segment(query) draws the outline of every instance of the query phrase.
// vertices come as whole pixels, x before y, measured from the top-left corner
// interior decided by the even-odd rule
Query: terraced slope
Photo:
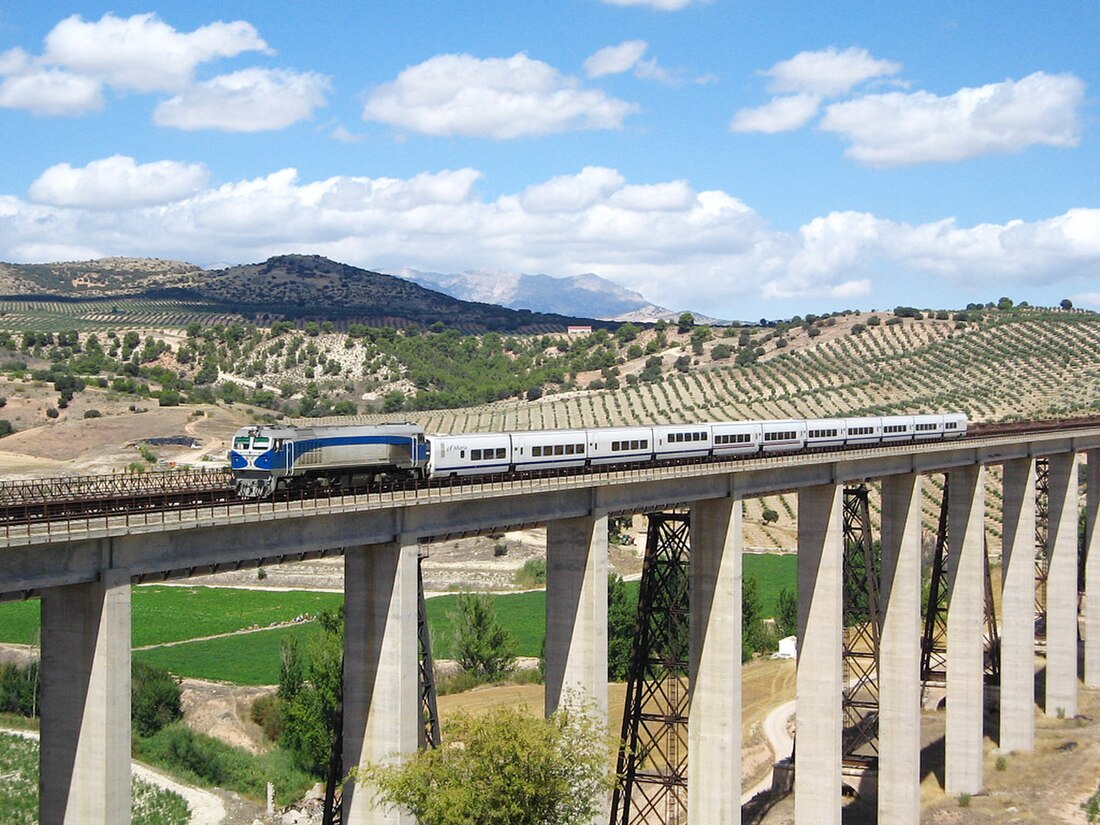
[[[762,418],[806,417],[956,410],[985,421],[1042,418],[1100,411],[1100,316],[1068,314],[1033,319],[1013,318],[958,329],[951,321],[921,321],[871,327],[859,335],[839,334],[817,344],[803,334],[792,338],[790,348],[769,354],[750,367],[722,366],[702,355],[688,372],[669,371],[659,381],[625,386],[616,390],[584,391],[545,397],[534,403],[511,401],[458,410],[408,412],[401,415],[437,432],[507,430]],[[665,352],[666,364],[674,361],[680,349]],[[362,421],[385,420],[394,416],[361,416]]]

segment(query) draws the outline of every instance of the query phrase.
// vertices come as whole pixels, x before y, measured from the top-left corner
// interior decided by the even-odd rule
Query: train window
[[[949,422],[945,424],[945,429],[955,429],[957,425],[956,422]]]
[[[240,438],[234,438],[234,449],[241,450],[247,450],[249,447],[249,437],[242,437]]]
[[[476,449],[471,451],[470,457],[472,461],[477,461],[481,460],[482,454],[482,450]]]
[[[267,449],[270,445],[270,439],[266,437],[257,437],[253,439],[253,445],[252,445],[254,449]]]
[[[541,457],[542,453],[542,446],[532,446],[532,457]]]
[[[506,456],[506,448],[496,448],[496,459],[504,459]]]
[[[583,455],[584,453],[584,443],[580,443],[575,445],[576,453]]]
[[[575,454],[575,447],[572,443],[565,446],[565,455],[571,455]]]
[[[564,455],[564,445],[554,445],[554,455]]]
[[[640,442],[637,440],[632,440],[630,443],[630,450],[638,450],[640,446]]]
[[[466,453],[465,449],[464,449],[460,451],[460,459],[465,459],[466,457]]]

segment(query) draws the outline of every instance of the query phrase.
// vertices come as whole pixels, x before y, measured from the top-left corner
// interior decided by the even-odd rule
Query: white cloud
[[[1071,299],[1075,307],[1082,306],[1090,306],[1100,308],[1100,292],[1087,292],[1073,295]]]
[[[637,65],[648,48],[647,42],[643,40],[630,40],[614,46],[608,46],[600,49],[584,61],[584,68],[588,77],[593,78],[630,71]]]
[[[832,47],[823,51],[804,51],[787,60],[777,63],[760,74],[770,78],[767,90],[778,93],[804,92],[830,97],[846,93],[858,84],[873,78],[894,75],[900,71],[901,65],[891,61],[874,59],[865,49],[853,47],[840,51]]]
[[[619,128],[627,115],[637,110],[636,106],[598,91],[581,89],[575,78],[564,75],[549,65],[521,53],[508,58],[481,59],[468,55],[439,55],[401,72],[395,81],[375,88],[365,106],[363,118],[430,135],[458,135],[506,139],[543,135],[573,130]]]
[[[545,182],[528,187],[519,198],[524,210],[531,213],[556,212],[577,212],[582,211],[603,200],[623,187],[625,180],[616,170],[603,167],[585,167],[579,174],[555,177]]]
[[[875,166],[895,166],[929,162],[948,162],[993,153],[1014,153],[1036,144],[1062,147],[1075,146],[1079,142],[1080,127],[1079,110],[1084,98],[1085,84],[1072,74],[1051,75],[1038,71],[1020,80],[1008,80],[975,88],[966,88],[942,98],[928,92],[878,94],[829,105],[821,122],[822,128],[840,134],[851,144],[845,153],[859,162]]]
[[[26,110],[38,115],[61,116],[82,114],[103,109],[104,101],[100,81],[55,69],[32,69],[24,73],[10,74],[0,81],[0,107]]]
[[[86,21],[76,14],[58,23],[46,38],[46,49],[42,59],[46,64],[64,66],[75,72],[102,80],[117,88],[143,92],[180,90],[189,83],[197,66],[215,59],[231,57],[250,51],[271,52],[252,25],[243,21],[211,23],[187,34],[180,32],[150,13],[121,18],[109,13],[96,22]]]
[[[656,10],[667,11],[678,11],[699,0],[602,0],[605,4],[621,6],[647,6]],[[708,2],[708,0],[702,0],[702,2]]]
[[[730,129],[734,132],[755,132],[774,133],[794,130],[802,127],[817,113],[821,102],[820,96],[808,93],[777,97],[767,104],[759,107],[742,109],[735,114],[730,123]]]
[[[836,212],[814,218],[792,233],[770,228],[755,211],[725,191],[696,191],[685,181],[630,182],[614,168],[590,167],[489,199],[476,191],[482,176],[478,169],[453,169],[401,178],[336,177],[303,182],[293,168],[209,188],[203,167],[172,162],[138,165],[128,158],[108,158],[78,170],[64,165],[48,169],[32,187],[31,200],[0,195],[0,260],[80,259],[107,254],[147,255],[196,261],[252,261],[287,252],[317,253],[356,265],[389,271],[405,267],[444,272],[480,268],[568,275],[595,271],[670,307],[696,307],[719,316],[736,314],[747,298],[905,301],[899,297],[883,297],[883,281],[901,272],[962,291],[1056,284],[1066,294],[1074,283],[1093,283],[1100,272],[1100,209],[1074,209],[1044,220],[961,226],[952,218],[914,226],[856,212]]]
[[[238,132],[250,132],[280,129],[312,116],[315,109],[324,105],[330,82],[324,76],[310,72],[252,68],[216,77],[206,82],[192,86],[179,95],[159,104],[153,114],[156,125],[173,127],[184,130],[215,129]]]
[[[29,197],[38,203],[56,206],[106,211],[170,203],[196,194],[207,184],[208,172],[202,164],[162,161],[138,165],[133,158],[118,155],[93,162],[82,168],[75,168],[64,162],[46,169],[30,186]]]

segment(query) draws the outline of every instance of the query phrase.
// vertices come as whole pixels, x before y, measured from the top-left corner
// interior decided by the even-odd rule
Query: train
[[[228,453],[237,496],[246,499],[265,499],[280,489],[306,487],[357,487],[384,480],[458,477],[697,458],[737,456],[959,438],[966,434],[969,420],[963,412],[870,417],[758,420],[641,426],[461,434],[429,434],[413,423],[384,423],[371,425],[295,426],[254,425],[237,430]]]

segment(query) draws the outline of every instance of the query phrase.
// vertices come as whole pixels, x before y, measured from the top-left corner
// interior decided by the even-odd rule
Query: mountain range
[[[541,274],[531,274],[492,269],[470,270],[449,274],[406,268],[390,273],[462,300],[490,303],[509,308],[622,321],[654,322],[661,319],[675,320],[681,312],[656,305],[641,294],[592,273],[560,278]],[[694,313],[700,323],[713,323],[717,320]]]
[[[451,275],[406,269],[392,275],[363,269],[313,255],[280,255],[263,262],[209,269],[185,262],[158,259],[118,257],[86,261],[42,264],[0,264],[0,296],[16,299],[35,299],[108,301],[116,297],[181,300],[265,323],[275,320],[325,320],[381,326],[428,326],[438,321],[468,332],[498,331],[531,332],[562,331],[567,325],[586,324],[611,327],[625,320],[648,322],[677,318],[679,313],[656,305],[637,293],[589,272],[566,279],[493,270],[474,270]],[[709,323],[714,320],[697,315],[698,322]]]

